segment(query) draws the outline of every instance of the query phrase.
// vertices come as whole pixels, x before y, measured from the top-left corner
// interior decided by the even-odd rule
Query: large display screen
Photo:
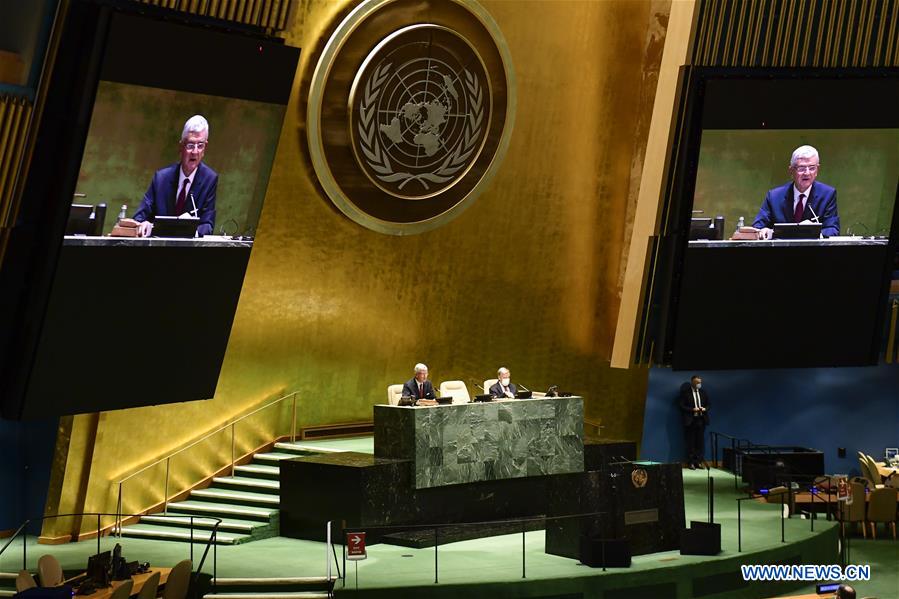
[[[692,74],[684,138],[674,186],[680,196],[673,204],[674,234],[669,237],[675,255],[666,361],[681,369],[796,367],[875,364],[881,344],[882,321],[897,237],[896,208],[899,191],[899,114],[893,107],[899,100],[899,82],[891,72],[783,69],[768,71],[699,70]]]
[[[34,296],[17,319],[19,333],[5,359],[4,416],[16,418],[40,417],[209,398],[214,395],[281,132],[300,51],[255,30],[147,7],[78,0],[68,10],[31,169],[21,219],[39,231],[33,247],[46,249],[46,259],[35,258],[27,287]]]

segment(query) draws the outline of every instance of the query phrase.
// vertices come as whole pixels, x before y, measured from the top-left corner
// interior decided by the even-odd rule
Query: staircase
[[[214,477],[210,487],[192,490],[187,500],[168,503],[167,512],[142,516],[138,523],[122,527],[122,537],[189,542],[191,537],[189,516],[194,516],[193,542],[208,542],[215,522],[211,517],[221,518],[216,537],[216,544],[232,545],[275,536],[279,534],[280,476],[280,460],[302,456],[343,451],[309,446],[300,442],[277,442],[271,451],[255,453],[250,464],[235,466],[233,476]]]
[[[203,599],[328,599],[331,595],[336,578],[332,576],[329,582],[326,576],[319,577],[263,578],[220,578],[214,579],[216,592],[203,595]]]

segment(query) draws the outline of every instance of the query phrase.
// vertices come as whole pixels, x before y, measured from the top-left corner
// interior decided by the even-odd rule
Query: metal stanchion
[[[434,583],[437,584],[438,582],[438,540],[439,542],[438,533],[439,530],[436,526],[434,529],[435,553],[435,578]]]
[[[522,579],[526,578],[525,561],[525,532],[526,532],[525,528],[525,523],[526,522],[522,521]]]

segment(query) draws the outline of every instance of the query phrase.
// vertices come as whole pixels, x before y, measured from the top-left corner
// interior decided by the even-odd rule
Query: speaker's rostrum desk
[[[579,397],[525,399],[433,406],[425,408],[381,405],[374,406],[374,448],[376,457],[411,460],[416,489],[482,481],[579,472],[584,471],[583,420],[583,399]]]
[[[288,537],[322,539],[327,520],[358,530],[367,529],[370,542],[380,540],[417,547],[432,546],[435,538],[432,529],[416,541],[413,534],[373,528],[383,526],[469,523],[520,518],[572,515],[610,509],[631,512],[631,502],[641,511],[657,508],[658,517],[625,523],[624,529],[600,527],[599,531],[583,527],[580,519],[571,520],[570,525],[554,531],[551,552],[566,555],[581,533],[624,534],[630,540],[643,528],[640,539],[658,539],[659,547],[638,543],[634,553],[671,549],[678,533],[659,535],[660,527],[683,527],[682,483],[679,476],[660,495],[653,471],[645,488],[635,486],[628,493],[611,479],[610,472],[631,482],[631,467],[627,464],[610,466],[604,441],[593,440],[585,452],[583,430],[583,400],[580,396],[422,407],[374,406],[375,455],[347,452],[309,456],[281,461],[281,534]],[[520,531],[521,524],[513,524],[510,530],[480,525],[440,530],[439,543]],[[633,455],[635,444],[618,441],[621,454]],[[606,493],[622,499],[601,505],[596,499]],[[586,494],[596,502],[575,495],[589,487],[596,492]],[[610,513],[608,524],[619,520]]]

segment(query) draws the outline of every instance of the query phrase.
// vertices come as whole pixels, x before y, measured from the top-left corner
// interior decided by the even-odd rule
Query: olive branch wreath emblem
[[[362,99],[359,105],[360,119],[358,125],[361,149],[366,158],[366,162],[380,180],[391,183],[400,182],[397,188],[401,189],[411,181],[418,181],[426,190],[430,190],[428,182],[440,184],[451,180],[453,175],[462,168],[476,147],[480,135],[484,117],[483,102],[483,89],[476,76],[463,68],[464,84],[470,109],[466,120],[463,139],[435,171],[414,175],[407,172],[395,172],[386,150],[382,149],[376,119],[376,103],[384,85],[391,75],[390,68],[392,64],[386,64],[376,69],[366,83]]]

